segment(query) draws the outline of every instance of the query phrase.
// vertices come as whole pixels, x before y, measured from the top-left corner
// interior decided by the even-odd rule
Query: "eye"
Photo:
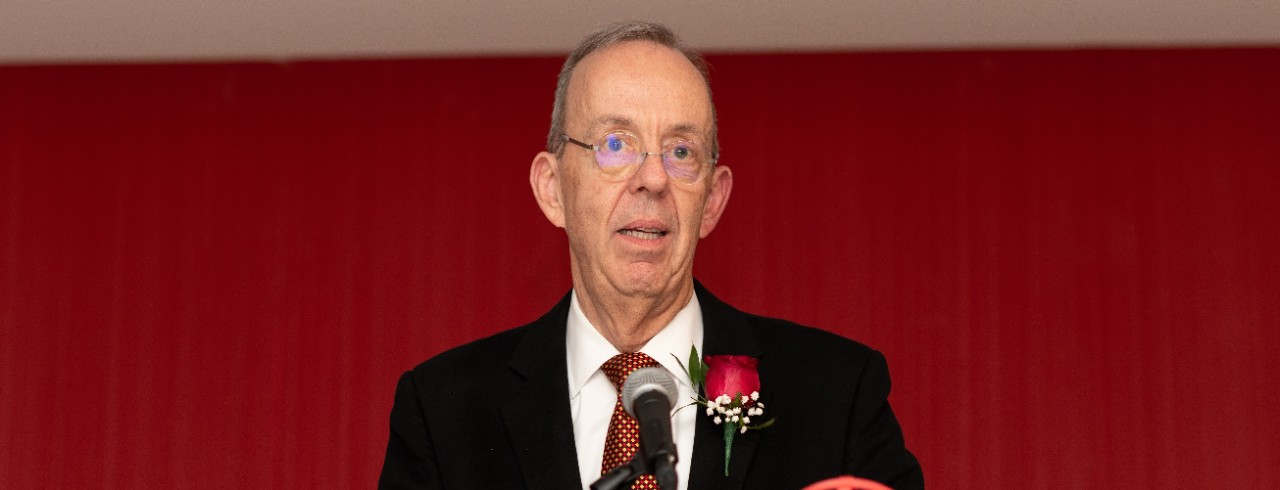
[[[668,146],[667,156],[670,160],[678,162],[697,162],[700,158],[700,152],[699,148],[695,143],[687,142],[676,142]]]
[[[606,134],[597,144],[598,149],[595,153],[596,162],[602,169],[621,169],[633,164],[638,155],[637,150],[638,146],[633,137],[625,133],[617,132]]]
[[[685,145],[678,145],[673,148],[671,153],[673,157],[679,160],[686,160],[692,158],[695,152],[689,147]]]
[[[606,135],[605,148],[611,152],[620,152],[625,148],[626,144],[618,135],[614,134]]]

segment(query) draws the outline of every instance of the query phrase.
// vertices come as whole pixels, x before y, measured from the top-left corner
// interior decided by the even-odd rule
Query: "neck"
[[[587,287],[579,280],[573,282],[580,306],[588,321],[620,352],[636,352],[671,322],[678,312],[687,305],[693,294],[692,277],[682,279],[671,291],[653,295],[628,295],[609,289]]]

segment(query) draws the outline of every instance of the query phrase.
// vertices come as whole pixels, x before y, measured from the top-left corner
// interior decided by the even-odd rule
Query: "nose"
[[[632,178],[632,187],[635,192],[646,191],[661,193],[666,189],[670,180],[664,165],[661,152],[648,152],[644,157]]]

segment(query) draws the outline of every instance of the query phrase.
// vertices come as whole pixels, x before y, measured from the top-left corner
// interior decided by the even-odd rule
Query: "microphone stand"
[[[676,488],[676,476],[674,466],[675,458],[665,451],[655,456],[656,469],[649,468],[642,457],[642,451],[637,451],[630,462],[618,466],[606,473],[589,487],[592,490],[613,490],[630,488],[636,479],[647,473],[653,473],[660,489]]]
[[[618,466],[606,473],[599,479],[590,485],[590,490],[613,490],[630,488],[636,479],[645,473],[645,465],[640,451],[637,451],[629,463]]]

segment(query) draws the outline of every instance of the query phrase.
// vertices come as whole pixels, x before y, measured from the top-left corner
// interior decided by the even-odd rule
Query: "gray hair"
[[[630,21],[610,25],[584,38],[566,59],[559,74],[552,113],[551,126],[548,134],[546,150],[560,156],[564,146],[565,124],[565,110],[568,87],[573,73],[579,62],[593,52],[628,41],[649,41],[676,50],[687,58],[699,71],[707,88],[707,95],[710,100],[709,66],[701,55],[687,47],[670,28],[658,23],[642,21]],[[710,130],[710,141],[712,155],[719,155],[719,149],[717,132],[718,126],[714,101],[711,105],[712,117],[712,126]]]

